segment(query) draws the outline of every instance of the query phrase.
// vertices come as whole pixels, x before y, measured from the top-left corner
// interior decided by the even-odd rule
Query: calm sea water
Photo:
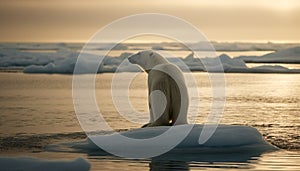
[[[140,170],[221,170],[225,169],[236,170],[242,169],[261,170],[300,170],[300,119],[299,115],[300,109],[300,74],[225,74],[226,80],[226,102],[224,114],[221,120],[222,124],[245,125],[257,128],[270,143],[282,149],[278,151],[253,157],[245,161],[231,161],[217,160],[218,156],[206,156],[215,160],[209,161],[193,157],[189,160],[131,160],[108,156],[93,156],[85,154],[48,152],[44,150],[45,146],[52,143],[78,141],[85,138],[73,108],[72,91],[72,75],[57,75],[10,73],[0,73],[0,122],[1,156],[14,156],[25,155],[53,159],[66,159],[81,156],[87,159],[92,165],[92,170]],[[111,97],[111,80],[115,74],[98,74],[96,78],[96,95],[98,105],[107,122],[116,130],[139,128],[143,123],[131,123],[118,114]],[[140,73],[131,84],[129,93],[132,106],[141,113],[148,111],[146,73]],[[197,81],[198,89],[200,93],[199,103],[201,103],[197,123],[203,123],[210,110],[211,98],[211,87],[207,74],[203,73],[192,73]],[[148,120],[148,114],[137,116],[142,120]]]

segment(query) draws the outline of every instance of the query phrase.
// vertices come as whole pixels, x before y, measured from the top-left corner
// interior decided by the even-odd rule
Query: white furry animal
[[[187,114],[189,102],[188,93],[183,74],[179,68],[175,65],[170,63],[164,58],[159,54],[151,50],[145,50],[130,56],[128,59],[132,64],[136,64],[143,68],[148,74],[148,95],[150,115],[150,122],[142,127],[161,126],[187,124]]]

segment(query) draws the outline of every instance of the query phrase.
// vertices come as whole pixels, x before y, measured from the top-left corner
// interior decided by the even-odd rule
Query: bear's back
[[[148,84],[149,92],[153,90],[154,89],[165,89],[167,90],[174,89],[174,86],[178,88],[183,89],[181,90],[186,91],[187,87],[186,86],[184,77],[181,71],[176,65],[169,63],[167,64],[161,64],[154,67],[148,74]]]
[[[156,75],[162,78],[169,77],[170,77],[178,83],[180,84],[184,83],[185,85],[184,78],[184,77],[181,70],[175,65],[171,63],[165,63],[167,64],[162,64],[156,65],[154,68],[153,67],[151,72],[154,71],[160,71],[161,73],[162,74],[158,74]]]

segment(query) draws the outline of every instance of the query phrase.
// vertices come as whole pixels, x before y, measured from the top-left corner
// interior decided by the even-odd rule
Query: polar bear
[[[139,65],[140,67],[148,73],[148,97],[150,116],[150,122],[141,127],[165,126],[187,124],[187,116],[189,101],[187,88],[185,82],[184,77],[180,69],[175,65],[169,62],[163,57],[159,54],[151,50],[144,50],[132,55],[128,57],[130,63]]]

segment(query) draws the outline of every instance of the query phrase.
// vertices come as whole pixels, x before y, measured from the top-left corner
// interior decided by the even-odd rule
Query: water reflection
[[[98,160],[96,161],[100,166],[99,162],[103,162],[103,160],[108,160],[111,167],[109,170],[115,170],[123,165],[125,166],[136,167],[140,169],[143,168],[143,169],[147,168],[151,171],[164,171],[179,170],[183,171],[190,170],[194,170],[197,168],[207,168],[220,169],[224,168],[239,169],[251,169],[255,167],[254,163],[257,163],[263,154],[263,153],[253,151],[227,152],[213,150],[211,153],[203,153],[191,150],[187,150],[185,153],[181,151],[173,151],[160,156],[149,159],[139,159],[141,160],[126,159],[113,156],[103,151],[91,151],[87,154],[91,157],[88,157]],[[269,153],[264,153],[265,154]]]
[[[224,153],[220,152],[204,154],[194,153],[178,153],[174,152],[168,153],[158,157],[152,158],[149,166],[149,170],[153,171],[166,170],[189,170],[194,167],[215,168],[251,168],[250,161],[252,162],[256,160],[260,157],[262,153],[253,151],[253,152],[249,151],[245,152],[244,150],[240,152],[230,153]]]
[[[190,170],[188,162],[178,161],[170,161],[156,160],[152,160],[149,164],[149,170],[152,171],[167,171],[180,170],[184,171],[186,170]]]

